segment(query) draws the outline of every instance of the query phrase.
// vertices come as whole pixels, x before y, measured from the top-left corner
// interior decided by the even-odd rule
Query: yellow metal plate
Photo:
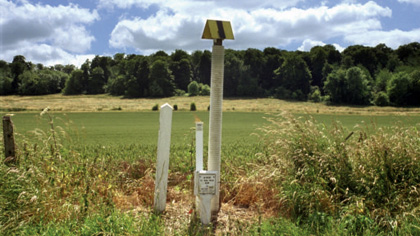
[[[227,21],[207,20],[202,36],[202,39],[230,39],[234,40],[233,30],[232,32],[231,22]]]

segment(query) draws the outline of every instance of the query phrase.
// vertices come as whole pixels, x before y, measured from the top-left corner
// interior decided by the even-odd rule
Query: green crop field
[[[107,145],[135,144],[152,145],[156,145],[159,127],[159,112],[95,112],[73,113],[52,113],[55,125],[71,130],[76,131],[80,139],[86,144],[92,145],[96,144]],[[256,138],[250,134],[258,131],[256,129],[267,123],[263,113],[241,112],[226,112],[223,116],[223,143],[228,144],[239,142],[252,143],[256,141]],[[191,142],[193,128],[195,128],[195,116],[204,122],[205,131],[204,135],[206,143],[208,136],[208,126],[209,112],[173,112],[172,135],[171,143],[177,145],[186,142]],[[42,117],[37,113],[16,113],[12,118],[18,133],[25,134],[31,134],[31,131],[37,128],[45,130],[49,129],[48,121],[48,117]]]
[[[156,145],[159,126],[159,112],[144,112],[98,112],[64,113],[51,113],[56,126],[60,126],[69,130],[81,140],[85,144],[93,145],[97,144],[106,145],[119,145],[123,144],[128,145],[134,144],[151,145]],[[239,142],[252,143],[259,141],[257,137],[250,134],[259,133],[257,129],[269,123],[264,117],[269,117],[277,114],[270,114],[258,112],[224,112],[223,117],[223,144],[230,144]],[[298,117],[302,117],[307,118],[311,116],[320,123],[330,125],[334,122],[339,122],[345,127],[350,130],[354,130],[357,124],[361,127],[368,125],[374,124],[378,126],[390,126],[395,125],[416,127],[420,129],[420,116],[406,116],[386,115],[387,116],[350,115],[313,114],[294,114]],[[208,126],[209,112],[173,112],[172,135],[172,144],[177,145],[191,141],[193,129],[195,126],[195,116],[204,122],[205,130],[204,137],[207,144],[208,132]],[[17,133],[30,135],[33,130],[37,128],[45,130],[49,129],[48,118],[40,116],[40,113],[17,113],[12,117]]]

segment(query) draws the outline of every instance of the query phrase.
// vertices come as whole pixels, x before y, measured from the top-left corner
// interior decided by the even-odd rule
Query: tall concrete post
[[[221,159],[222,119],[223,88],[224,70],[224,47],[221,45],[213,45],[212,52],[211,77],[210,107],[209,128],[209,141],[208,164],[208,171],[217,171],[220,173]],[[218,213],[220,206],[220,195],[218,190],[215,196],[211,202],[211,210],[213,216]],[[217,189],[220,189],[220,175],[219,173],[217,181]]]
[[[222,129],[222,105],[223,97],[224,63],[224,48],[222,45],[223,40],[228,39],[234,40],[234,37],[231,25],[229,21],[211,20],[207,20],[202,36],[202,39],[211,39],[214,43],[212,50],[211,79],[210,104],[209,131],[209,141],[208,164],[208,171],[216,171],[217,175],[216,179],[217,179],[216,183],[217,187],[215,196],[211,199],[211,215],[216,216],[220,209],[220,196],[219,191],[220,187],[221,165],[221,151]]]

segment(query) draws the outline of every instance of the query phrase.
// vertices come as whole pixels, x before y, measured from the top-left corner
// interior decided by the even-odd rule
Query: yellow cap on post
[[[202,35],[202,39],[207,39],[220,40],[229,39],[233,40],[234,36],[232,30],[231,23],[228,21],[208,20],[207,21]]]

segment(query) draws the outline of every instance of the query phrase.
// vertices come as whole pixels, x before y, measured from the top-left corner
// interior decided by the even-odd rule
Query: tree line
[[[326,102],[335,104],[413,106],[420,106],[420,43],[415,42],[401,46],[395,50],[383,44],[372,47],[358,45],[350,46],[341,52],[331,45],[313,47],[309,52],[282,50],[270,47],[260,50],[250,48],[246,50],[225,49],[224,97],[270,97],[303,101]],[[57,65],[48,67],[26,61],[25,56],[16,55],[11,63],[0,59],[0,95],[37,95],[61,93],[65,95],[86,94],[108,94],[130,98],[179,96],[187,94],[192,95],[208,95],[210,91],[211,52],[207,50],[194,52],[190,54],[182,50],[177,50],[171,54],[160,51],[148,56],[118,53],[113,56],[97,56],[91,60],[87,60],[78,68],[73,65]]]

